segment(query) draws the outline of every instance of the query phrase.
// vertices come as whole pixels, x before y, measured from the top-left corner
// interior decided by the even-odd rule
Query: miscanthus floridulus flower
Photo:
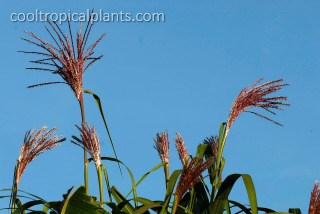
[[[189,155],[187,151],[187,148],[182,137],[178,132],[176,135],[176,138],[174,139],[176,148],[178,152],[180,160],[181,160],[183,167],[187,167],[188,163]]]
[[[183,170],[176,188],[175,197],[176,197],[178,201],[180,201],[184,194],[197,183],[201,181],[200,175],[213,163],[214,159],[212,158],[211,158],[206,161],[201,160],[203,159],[197,158],[193,158],[189,163]]]
[[[14,172],[13,186],[10,200],[11,208],[14,209],[18,188],[22,175],[25,170],[30,163],[32,161],[38,156],[42,153],[51,149],[57,146],[62,142],[66,140],[60,136],[56,136],[52,137],[57,128],[53,128],[46,132],[47,127],[43,127],[37,131],[32,129],[26,132],[23,143],[20,150],[20,154],[17,161]]]
[[[319,183],[317,180],[314,185],[314,187],[311,193],[310,203],[309,205],[309,209],[308,213],[311,214],[320,214],[320,194]]]
[[[210,137],[206,137],[208,138],[204,139],[203,143],[206,144],[210,145],[212,150],[213,157],[216,159],[217,158],[218,148],[218,144],[219,140],[218,136],[212,136]]]
[[[46,131],[47,127],[43,127],[37,131],[33,130],[30,130],[26,132],[24,139],[24,141],[21,148],[19,157],[17,161],[17,164],[15,174],[15,182],[18,187],[19,183],[22,175],[29,163],[42,153],[60,145],[61,142],[65,141],[65,138],[62,138],[62,136],[57,136],[51,137],[57,129],[53,128],[48,131]]]
[[[19,51],[28,54],[32,54],[42,57],[39,59],[30,61],[38,66],[28,68],[26,69],[48,71],[54,74],[60,75],[65,82],[48,82],[29,86],[29,88],[51,84],[60,83],[65,83],[69,85],[79,101],[82,94],[83,76],[84,72],[95,62],[100,59],[102,55],[97,57],[93,56],[95,47],[101,40],[105,34],[101,35],[91,46],[87,46],[88,39],[93,25],[92,12],[84,31],[83,31],[81,22],[80,26],[80,30],[73,34],[71,28],[70,21],[68,21],[68,33],[64,32],[56,22],[48,20],[48,24],[45,28],[53,42],[50,43],[31,32],[26,31],[24,32],[32,38],[23,38],[21,39],[35,46],[41,50],[37,51]]]
[[[77,145],[86,149],[86,150],[91,156],[97,168],[101,165],[100,146],[100,141],[97,133],[94,127],[87,124],[86,124],[81,127],[76,125],[76,126],[79,130],[81,133],[81,134],[80,138],[76,137],[77,136],[72,136],[73,140],[71,142]]]
[[[155,145],[154,147],[158,152],[160,158],[163,163],[169,163],[169,143],[170,145],[168,138],[168,133],[167,131],[163,133],[158,133],[156,134],[156,138],[154,139]]]
[[[274,110],[283,110],[283,106],[288,106],[290,105],[284,102],[287,100],[287,96],[282,96],[266,97],[269,95],[276,92],[289,84],[284,84],[282,79],[275,80],[258,85],[263,79],[259,79],[248,87],[242,90],[236,99],[233,103],[227,122],[227,131],[229,130],[233,123],[239,115],[243,112],[247,112],[252,113],[258,116],[268,120],[278,125],[282,125],[281,124],[266,116],[262,114],[252,111],[252,109],[256,108],[260,108],[274,115],[276,114]]]

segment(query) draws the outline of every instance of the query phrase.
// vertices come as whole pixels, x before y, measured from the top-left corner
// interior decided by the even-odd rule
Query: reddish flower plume
[[[181,160],[183,167],[187,167],[188,163],[189,155],[187,151],[187,148],[182,137],[178,132],[176,135],[177,137],[174,139],[176,148],[178,152],[180,160]]]
[[[24,141],[21,148],[19,157],[17,163],[16,173],[15,180],[17,186],[23,173],[29,163],[42,153],[55,147],[59,145],[60,145],[61,142],[65,141],[65,138],[60,137],[62,136],[57,136],[51,137],[56,130],[56,128],[54,128],[46,132],[47,127],[42,127],[39,131],[31,130],[25,133]]]
[[[10,205],[12,201],[15,202],[17,194],[19,183],[21,179],[23,173],[27,167],[29,163],[42,153],[51,149],[57,146],[66,139],[58,136],[51,137],[56,130],[56,127],[46,132],[47,127],[42,127],[39,131],[31,130],[26,132],[22,146],[20,152],[20,154],[15,167],[13,185],[12,192],[10,200]],[[13,205],[11,208],[14,208],[14,202]]]
[[[38,65],[40,67],[31,67],[26,69],[48,71],[54,74],[60,75],[65,82],[48,82],[29,86],[29,88],[51,84],[60,83],[65,83],[69,85],[74,92],[78,100],[79,100],[82,93],[83,75],[86,70],[95,62],[103,56],[93,57],[94,49],[99,42],[103,38],[105,34],[101,36],[91,45],[87,47],[88,40],[93,24],[92,13],[83,34],[82,31],[82,24],[80,24],[80,31],[76,32],[75,40],[71,30],[70,21],[68,21],[68,34],[64,33],[61,28],[56,22],[48,20],[49,27],[45,27],[53,43],[48,42],[31,32],[25,31],[32,39],[23,38],[21,39],[40,48],[42,51],[19,51],[24,53],[37,55],[42,57],[40,59],[30,62]]]
[[[218,149],[218,144],[219,140],[218,136],[210,136],[212,137],[208,137],[202,142],[205,144],[207,144],[211,146],[212,150],[213,156],[215,159],[216,161],[217,157]]]
[[[309,205],[309,209],[308,213],[311,214],[320,214],[320,194],[319,183],[317,180],[314,185],[314,187],[311,193],[310,203]]]
[[[84,147],[91,156],[97,168],[98,167],[101,165],[100,148],[100,141],[96,131],[94,127],[87,124],[81,127],[77,126],[76,126],[79,130],[81,133],[81,139],[75,136],[72,136],[72,138],[76,141],[73,141],[71,142],[81,147]]]
[[[157,139],[154,139],[155,144],[154,148],[157,150],[161,160],[163,162],[169,163],[169,143],[170,145],[168,138],[168,132],[164,132],[166,133],[157,133],[156,138]]]
[[[197,183],[201,181],[200,176],[213,162],[213,158],[211,158],[204,162],[200,159],[199,158],[195,158],[190,161],[190,163],[183,170],[178,183],[175,194],[178,200],[179,201],[180,201],[184,194]]]
[[[278,125],[282,125],[281,124],[268,117],[256,112],[250,110],[253,108],[260,108],[272,114],[276,114],[273,110],[283,110],[283,106],[290,106],[286,103],[287,97],[283,96],[267,97],[268,95],[278,91],[279,90],[288,85],[289,84],[284,84],[282,79],[276,80],[258,85],[257,84],[263,80],[261,78],[254,83],[250,86],[242,90],[234,102],[231,109],[227,123],[227,131],[231,127],[233,123],[239,115],[243,112],[247,112],[252,113],[258,116],[268,120]]]

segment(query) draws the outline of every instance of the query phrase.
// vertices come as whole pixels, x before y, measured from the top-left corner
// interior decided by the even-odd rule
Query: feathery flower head
[[[310,203],[309,205],[309,209],[308,213],[311,214],[320,214],[320,194],[319,183],[317,180],[314,185],[314,187],[311,193]]]
[[[157,150],[161,160],[163,162],[169,163],[169,143],[170,145],[168,138],[168,133],[167,131],[163,133],[158,133],[156,134],[156,138],[154,140],[155,144],[154,148]]]
[[[278,125],[283,126],[279,123],[261,114],[249,110],[256,107],[265,110],[270,113],[275,115],[274,110],[283,110],[283,106],[288,106],[290,105],[284,102],[288,98],[284,96],[266,97],[266,96],[275,92],[276,92],[289,84],[284,84],[282,79],[275,80],[258,85],[256,85],[264,79],[261,78],[248,87],[242,90],[236,99],[233,103],[227,122],[227,131],[229,130],[233,123],[239,115],[243,112],[249,112],[268,120]]]
[[[218,136],[210,136],[212,137],[207,137],[209,138],[204,139],[203,143],[206,144],[210,145],[212,149],[213,155],[213,156],[216,160],[217,156],[218,150],[218,144],[219,140]]]
[[[15,182],[16,182],[17,186],[19,182],[24,171],[29,163],[42,153],[53,148],[57,146],[62,142],[66,140],[66,139],[61,136],[57,136],[51,137],[53,134],[57,129],[55,128],[50,129],[52,130],[46,131],[47,127],[43,127],[37,131],[33,130],[30,130],[26,132],[24,139],[24,141],[21,148],[19,157],[17,163]]]
[[[36,64],[41,67],[32,67],[26,69],[48,71],[54,74],[60,75],[65,82],[51,82],[38,84],[29,86],[29,88],[51,84],[60,83],[65,83],[69,85],[74,92],[79,101],[82,93],[83,75],[86,70],[95,62],[103,56],[93,57],[94,49],[99,42],[103,38],[105,34],[101,35],[93,44],[87,47],[87,42],[93,25],[92,16],[92,10],[90,18],[86,26],[84,33],[82,33],[82,22],[80,25],[80,30],[76,33],[75,40],[70,25],[70,20],[68,20],[68,35],[62,31],[61,27],[54,21],[48,20],[49,27],[44,27],[53,41],[53,44],[48,42],[31,32],[25,31],[32,39],[23,38],[21,39],[40,48],[42,51],[19,51],[23,53],[34,54],[42,57],[41,58],[30,62]]]
[[[189,155],[187,151],[187,149],[183,139],[179,133],[176,134],[177,137],[174,139],[176,148],[178,152],[179,156],[180,159],[183,165],[183,167],[186,167],[188,163]]]
[[[183,170],[178,183],[175,194],[178,200],[179,201],[180,201],[184,194],[197,183],[201,181],[200,176],[208,167],[210,167],[214,160],[211,158],[204,162],[201,158],[195,158],[190,161],[190,163]]]
[[[94,127],[87,124],[83,125],[85,126],[80,127],[76,125],[76,126],[79,130],[81,133],[81,139],[75,136],[73,136],[71,137],[75,140],[71,142],[81,147],[84,147],[86,150],[91,156],[97,168],[101,165],[100,148],[100,142],[96,131]]]

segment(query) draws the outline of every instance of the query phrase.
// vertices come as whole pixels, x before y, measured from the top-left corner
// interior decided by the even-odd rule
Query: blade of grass
[[[25,214],[25,211],[32,207],[38,205],[46,203],[41,200],[38,200],[27,202],[26,203],[22,205],[20,201],[21,200],[16,199],[16,204],[17,202],[18,208],[12,213],[15,214],[21,214],[21,213]]]
[[[103,166],[103,170],[105,179],[106,185],[108,189],[108,193],[110,202],[112,202],[112,198],[110,190],[111,189],[110,186],[108,174],[106,169],[104,165]]]
[[[66,199],[62,209],[61,214],[72,214],[77,213],[96,214],[96,213],[103,214],[107,214],[107,212],[103,209],[99,207],[97,202],[91,197],[87,195],[85,191],[86,191],[84,186],[80,186],[77,190]]]
[[[169,180],[167,189],[165,197],[165,202],[160,212],[160,214],[168,213],[167,212],[167,208],[170,201],[171,197],[173,193],[173,191],[179,177],[183,170],[175,170],[171,175]]]
[[[116,188],[116,187],[113,186],[111,189],[111,193],[113,197],[114,197],[118,204],[119,209],[120,209],[127,213],[132,214],[134,213],[134,208],[129,202]]]
[[[114,154],[116,159],[118,159],[114,145],[113,141],[112,140],[110,132],[105,118],[104,113],[99,96],[92,92],[93,91],[87,90],[83,90],[84,93],[85,91],[85,93],[93,95],[93,97],[95,100],[100,112],[102,118],[108,135],[113,151]],[[122,175],[122,171],[120,165],[121,164],[118,164],[121,175]]]
[[[131,178],[132,188],[132,190],[134,198],[137,198],[138,197],[137,194],[135,181],[134,176],[131,170],[126,166],[125,166]],[[138,206],[138,202],[136,201],[134,201],[135,207],[136,209]]]
[[[241,212],[243,212],[247,214],[251,214],[250,210],[245,206],[235,201],[231,200],[229,200],[229,203],[232,204],[241,209],[240,213]]]
[[[142,214],[146,213],[149,209],[160,207],[162,206],[159,202],[155,202],[145,198],[139,198],[141,197],[137,198],[131,199],[141,203],[142,204],[144,205],[138,208],[140,209],[138,209],[133,213],[136,214]]]
[[[250,176],[246,174],[232,174],[227,177],[221,185],[218,192],[216,197],[211,207],[210,212],[213,213],[218,214],[222,214],[224,209],[225,203],[228,199],[228,197],[236,181],[241,177],[245,185],[252,213],[253,214],[258,214],[257,202],[255,190],[252,180]]]
[[[135,185],[137,188],[139,184],[151,173],[157,170],[165,165],[167,163],[163,163],[163,162],[159,164],[154,167],[142,176],[139,180]],[[133,190],[132,188],[130,191],[126,196],[126,198],[128,197]]]

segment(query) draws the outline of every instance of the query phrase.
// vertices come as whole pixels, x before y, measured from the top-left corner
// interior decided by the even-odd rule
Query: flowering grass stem
[[[101,165],[97,167],[97,173],[98,177],[99,189],[100,198],[100,202],[103,202],[104,200],[104,195],[103,180],[102,165],[101,163]],[[99,205],[103,208],[103,204]]]

